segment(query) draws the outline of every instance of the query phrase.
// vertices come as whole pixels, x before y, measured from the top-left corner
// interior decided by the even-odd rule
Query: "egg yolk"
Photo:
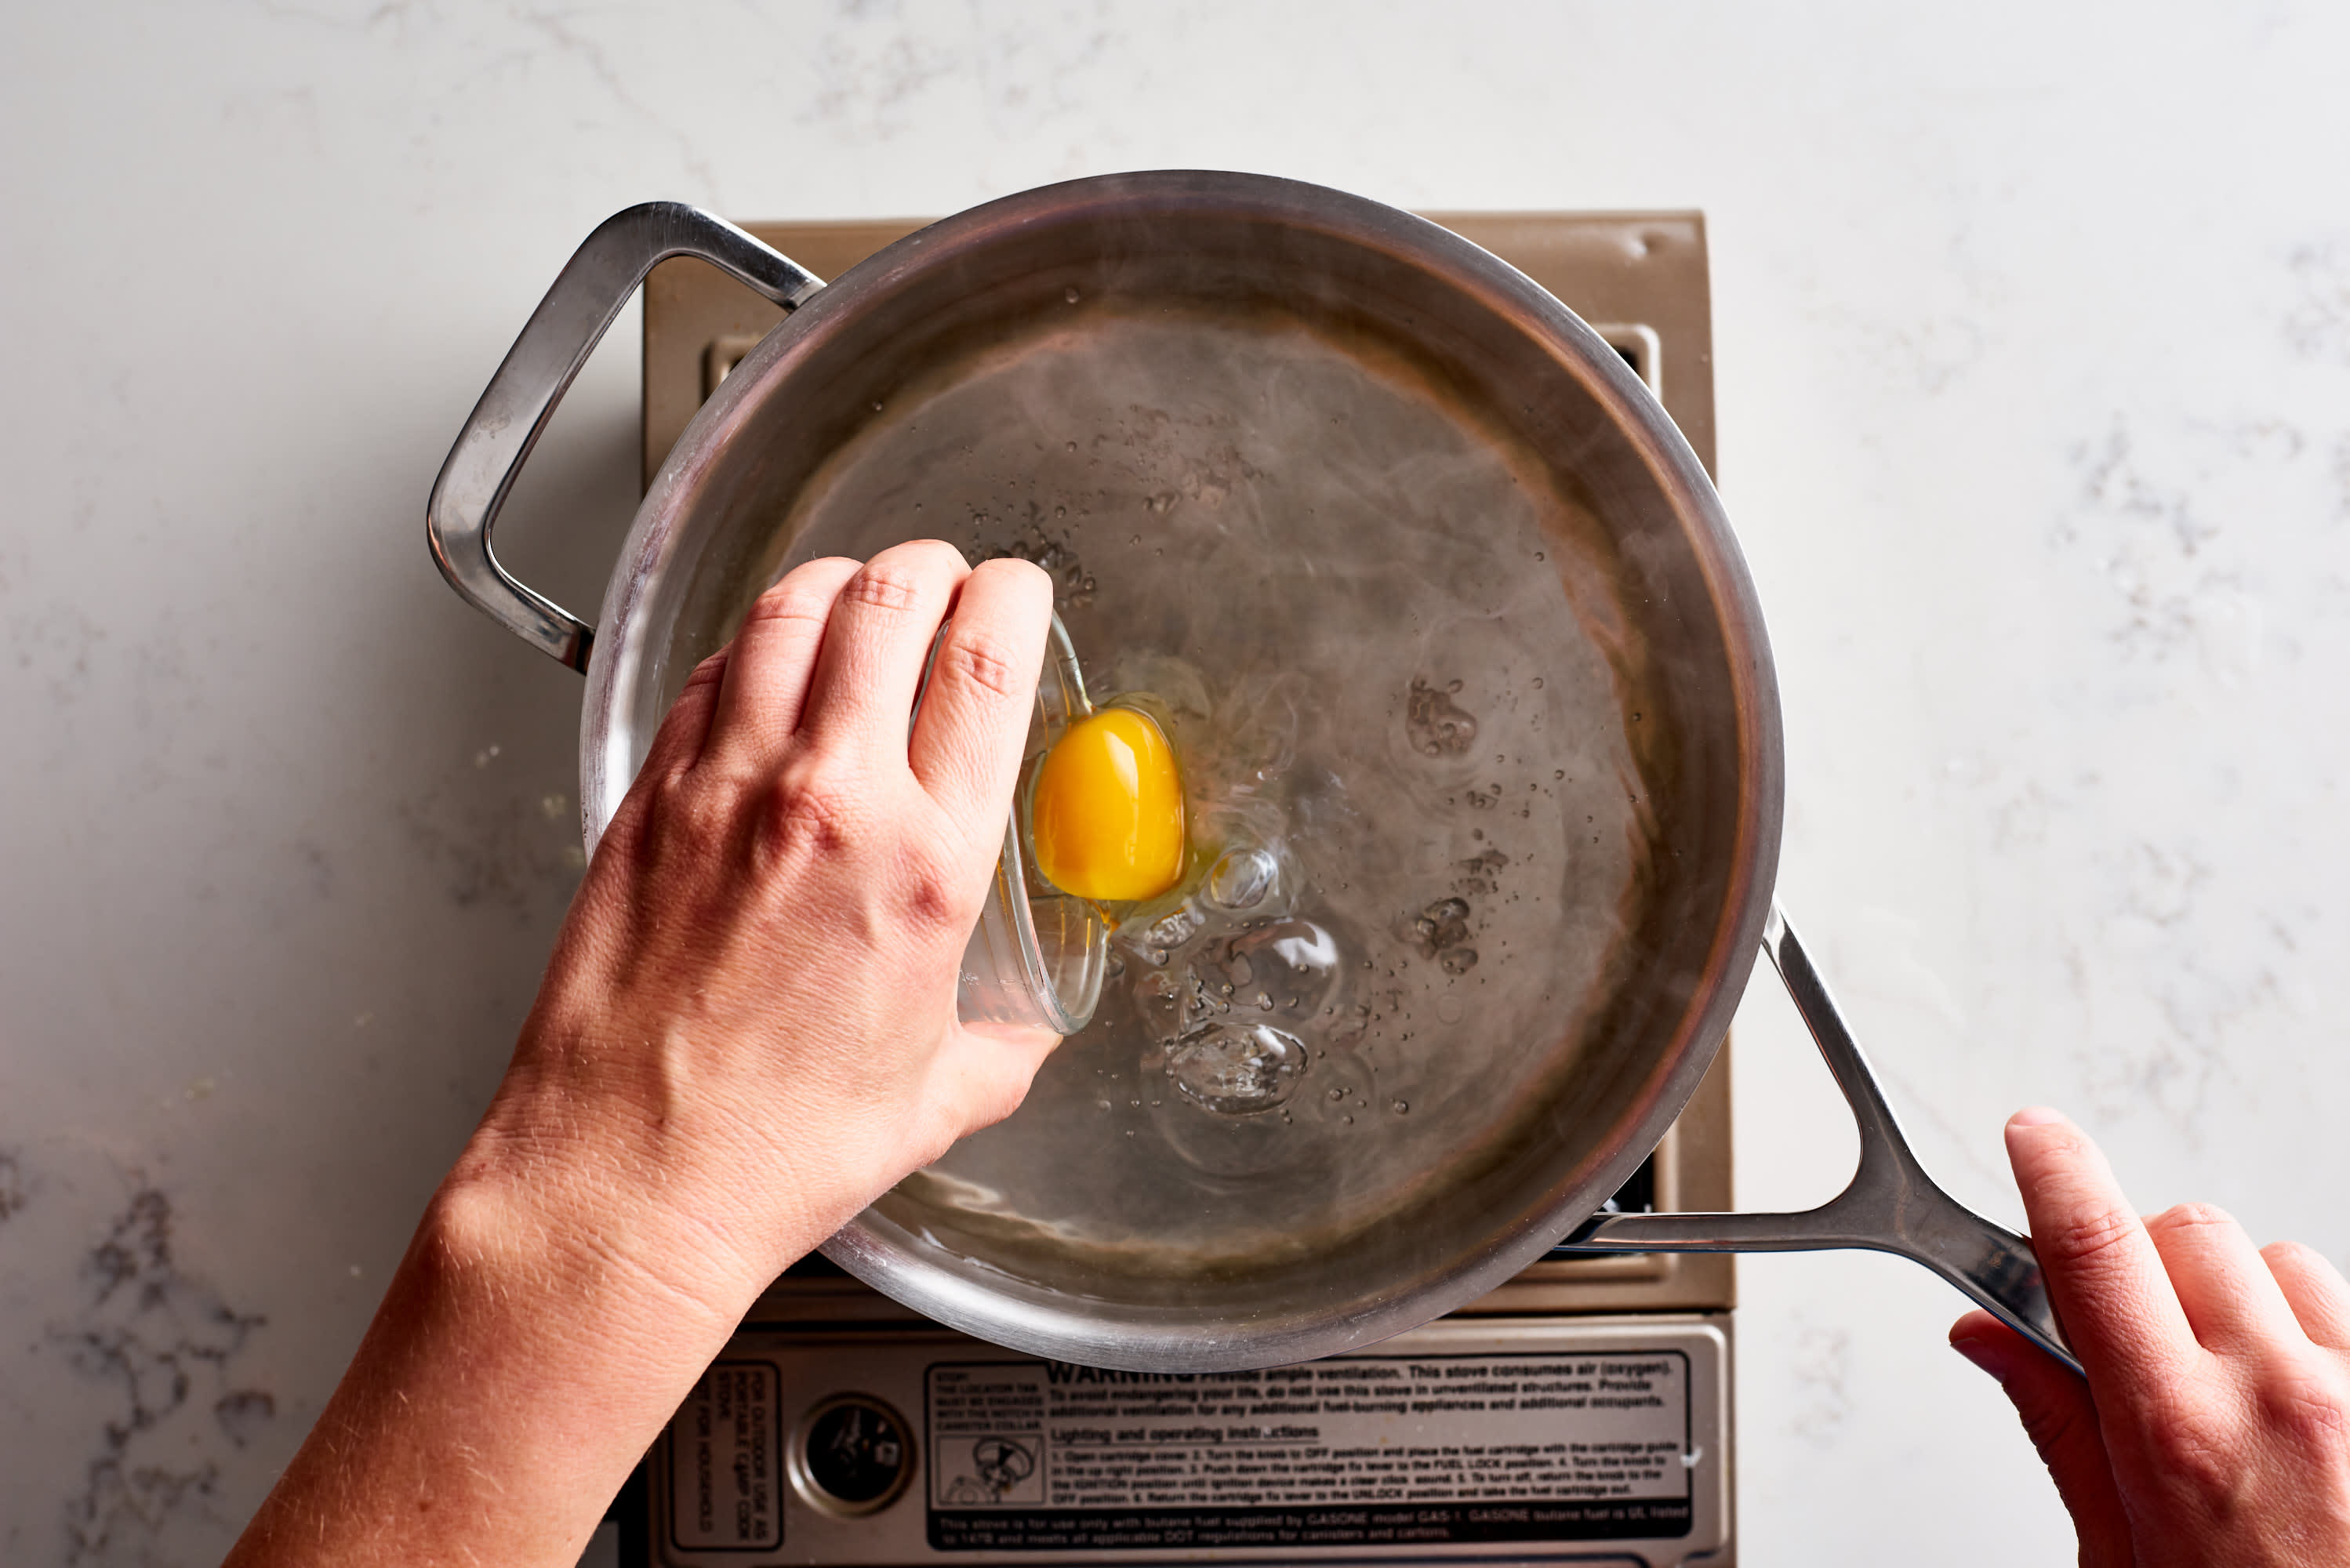
[[[1157,722],[1131,708],[1107,707],[1072,725],[1045,755],[1031,795],[1030,836],[1039,873],[1063,892],[1107,903],[1136,902],[1154,897],[1173,886],[1181,871],[1185,844],[1183,793],[1173,751]]]

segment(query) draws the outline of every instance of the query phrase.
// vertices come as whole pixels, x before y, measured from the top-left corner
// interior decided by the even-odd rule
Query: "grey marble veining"
[[[15,7],[0,22],[0,165],[5,171],[0,639],[0,1558],[11,1563],[194,1565],[216,1559],[319,1408],[434,1182],[494,1083],[575,877],[575,680],[464,609],[433,576],[421,545],[422,497],[458,421],[569,247],[609,210],[664,194],[754,217],[938,212],[1077,172],[1175,164],[1260,168],[1451,210],[1700,205],[1711,218],[1723,486],[1769,611],[1788,711],[1791,800],[1783,888],[1933,1168],[1967,1199],[2013,1218],[1996,1129],[2017,1104],[2051,1100],[2085,1119],[2148,1207],[2197,1195],[2345,1260],[2344,867],[2350,867],[2350,193],[2333,168],[2350,134],[2340,7],[1726,5],[1268,6],[931,0],[552,6],[273,3]],[[1939,1343],[1958,1300],[1918,1270],[1871,1256],[1742,1264],[1740,1490],[1745,1562],[2061,1560],[2064,1522],[2000,1396]],[[561,602],[589,609],[635,497],[632,317],[575,391],[501,533],[502,552]],[[1759,986],[1742,1015],[1737,1097],[1744,1200],[1808,1202],[1842,1179],[1850,1135],[1783,1000]]]

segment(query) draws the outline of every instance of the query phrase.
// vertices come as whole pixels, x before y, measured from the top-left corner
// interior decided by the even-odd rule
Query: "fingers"
[[[2006,1126],[2008,1150],[2027,1212],[2032,1241],[2064,1331],[2098,1396],[2116,1395],[2133,1407],[2174,1377],[2200,1353],[2155,1244],[2128,1204],[2102,1154],[2077,1128],[2053,1111],[2032,1109],[2018,1113]]]
[[[956,1055],[957,1071],[952,1095],[964,1135],[1002,1121],[1019,1107],[1036,1073],[1061,1038],[1048,1031],[1003,1023],[957,1025]]]
[[[847,578],[834,601],[799,720],[800,731],[814,741],[882,747],[902,758],[913,701],[932,641],[971,569],[954,546],[931,539],[901,545],[881,552]]]
[[[2303,1331],[2315,1344],[2339,1352],[2350,1350],[2350,1283],[2335,1267],[2314,1250],[2296,1241],[2271,1243],[2260,1252]]]
[[[1052,606],[1052,579],[1031,563],[1003,558],[981,564],[962,584],[909,744],[910,765],[927,791],[957,820],[987,826],[992,835],[1007,815],[1034,707]]]
[[[1950,1330],[1951,1346],[1997,1380],[2017,1411],[2027,1435],[2048,1469],[2079,1536],[2082,1564],[2122,1568],[2133,1562],[2127,1517],[2120,1501],[2088,1386],[2083,1380],[1986,1312],[1975,1311],[1961,1318]]]
[[[2181,1204],[2145,1221],[2149,1234],[2168,1272],[2173,1289],[2199,1342],[2208,1350],[2233,1352],[2300,1338],[2299,1324],[2274,1274],[2241,1227],[2225,1211],[2207,1204]]]
[[[723,649],[700,662],[659,726],[639,774],[639,779],[661,780],[692,766],[705,747],[729,660],[730,649]]]
[[[757,598],[728,651],[724,678],[717,694],[705,751],[716,761],[754,768],[771,763],[797,727],[816,660],[837,598],[860,568],[854,560],[824,557],[794,569]]]

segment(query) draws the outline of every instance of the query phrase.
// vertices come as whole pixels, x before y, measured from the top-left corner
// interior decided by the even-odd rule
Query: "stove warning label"
[[[936,1364],[928,1368],[929,1540],[937,1551],[1100,1551],[1228,1547],[1266,1548],[1681,1538],[1694,1517],[1690,1363],[1684,1352],[1652,1348],[1622,1353],[1349,1357],[1264,1371],[1206,1375],[1130,1374],[1035,1361]]]
[[[779,1427],[779,1371],[765,1361],[718,1361],[708,1369],[672,1420],[670,1429],[671,1544],[682,1550],[771,1550],[783,1544],[780,1466],[784,1453]]]

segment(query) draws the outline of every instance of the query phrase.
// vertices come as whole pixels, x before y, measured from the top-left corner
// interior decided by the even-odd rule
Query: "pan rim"
[[[590,847],[629,781],[628,735],[613,721],[647,658],[640,612],[649,591],[672,563],[692,504],[762,397],[872,296],[893,286],[911,270],[939,267],[1015,228],[1124,213],[1199,210],[1321,230],[1349,243],[1375,247],[1457,286],[1538,340],[1597,401],[1653,479],[1690,540],[1733,663],[1736,742],[1742,772],[1733,861],[1697,989],[1607,1140],[1608,1155],[1571,1172],[1506,1230],[1463,1251],[1441,1272],[1372,1300],[1335,1302],[1278,1318],[1216,1323],[1193,1314],[1151,1322],[1105,1316],[1080,1297],[1058,1304],[991,1287],[929,1262],[868,1210],[825,1244],[825,1255],[875,1289],[942,1324],[1013,1348],[1107,1367],[1158,1372],[1218,1372],[1285,1364],[1361,1347],[1469,1303],[1531,1264],[1629,1178],[1691,1096],[1713,1058],[1751,973],[1772,899],[1783,803],[1783,737],[1776,683],[1758,598],[1717,493],[1685,439],[1617,355],[1571,310],[1508,264],[1441,226],[1359,196],[1274,176],[1211,171],[1160,171],[1088,177],[1010,195],[917,230],[846,273],[761,342],[696,415],[649,489],[608,587],[582,706],[582,802]]]

